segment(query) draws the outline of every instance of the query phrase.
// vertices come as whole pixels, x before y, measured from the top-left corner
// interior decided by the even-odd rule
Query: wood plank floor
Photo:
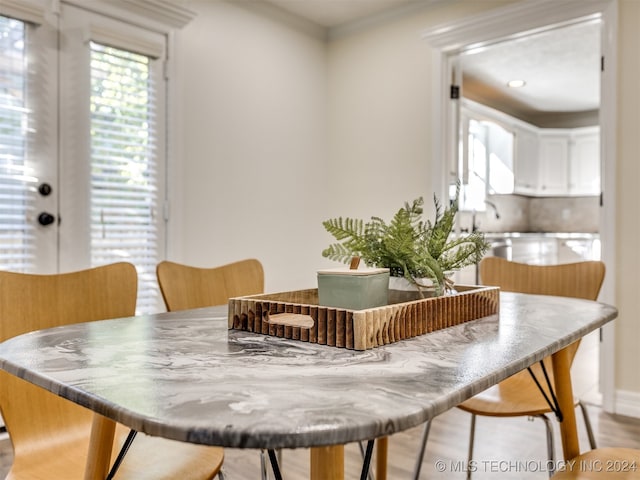
[[[543,424],[540,420],[479,418],[477,422],[474,479],[517,479],[528,480],[548,478],[546,459],[546,443]],[[640,449],[640,420],[611,415],[602,411],[597,392],[597,338],[593,335],[586,338],[579,350],[573,369],[575,394],[586,400],[598,446],[622,446]],[[422,468],[421,479],[464,479],[466,474],[462,471],[467,451],[470,415],[456,408],[434,419]],[[390,440],[388,477],[393,480],[411,479],[422,429],[419,427],[394,435]],[[226,449],[225,467],[227,480],[247,480],[260,479],[259,452],[254,450],[238,450]],[[306,449],[284,450],[282,467],[285,480],[300,480],[308,478],[309,464],[309,454]],[[345,475],[348,480],[359,479],[362,461],[358,446],[350,443],[345,450]],[[10,441],[6,435],[0,441],[0,479],[5,477],[12,460]],[[577,415],[581,449],[588,450],[588,443],[580,411]],[[562,459],[559,431],[554,421],[557,458]]]
[[[479,418],[477,422],[475,457],[477,469],[473,475],[473,479],[548,479],[544,426],[540,420],[514,419],[503,420],[499,419]],[[467,475],[461,470],[465,464],[468,441],[469,415],[457,409],[453,409],[434,420],[432,426],[420,478],[425,479],[464,479]],[[640,420],[613,416],[603,413],[599,407],[590,406],[589,410],[598,446],[623,446],[640,448]],[[416,428],[393,436],[390,441],[388,477],[393,480],[411,479],[422,429]],[[225,472],[229,479],[259,479],[259,454],[255,451],[226,450]],[[282,466],[285,480],[302,480],[308,478],[308,450],[284,450]],[[359,448],[351,443],[345,450],[345,477],[350,480],[358,479],[362,463]],[[588,442],[581,420],[579,423],[581,448],[588,449]],[[556,457],[562,459],[558,428],[556,427]]]

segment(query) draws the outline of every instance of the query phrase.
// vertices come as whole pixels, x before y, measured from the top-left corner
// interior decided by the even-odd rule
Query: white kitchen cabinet
[[[555,130],[543,129],[539,136],[539,179],[540,177],[538,192],[541,195],[565,195],[568,193],[569,181],[569,158],[570,136],[569,131],[563,130]]]
[[[541,128],[512,117],[507,114],[465,99],[463,110],[465,117],[491,121],[501,126],[514,135],[513,184],[513,193],[531,196],[559,196],[600,195],[600,135],[598,126],[573,128]],[[463,138],[467,139],[466,130]]]
[[[539,137],[540,141],[539,150],[539,182],[537,195],[598,195],[600,191],[600,150],[599,127],[584,127],[586,128],[562,129],[541,129]]]
[[[515,140],[514,182],[514,189],[515,193],[529,195],[538,193],[539,183],[539,143],[537,131],[526,129],[521,127],[516,129]]]
[[[569,172],[570,170],[569,189],[569,193],[573,195],[597,195],[601,192],[600,177],[600,136],[598,127],[591,127],[572,130],[571,134],[570,157]]]

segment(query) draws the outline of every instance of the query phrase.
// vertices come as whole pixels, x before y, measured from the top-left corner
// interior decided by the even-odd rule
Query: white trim
[[[542,128],[519,119],[501,111],[466,98],[462,98],[462,107],[475,115],[476,118],[481,118],[488,119],[499,124],[505,128],[513,129],[518,127],[530,130],[539,131],[539,130],[552,131],[566,131],[566,129],[552,129]],[[584,127],[582,128],[592,129],[596,127]]]
[[[239,7],[249,11],[257,13],[261,16],[274,20],[295,30],[301,32],[319,40],[326,41],[327,37],[327,29],[311,21],[301,17],[267,1],[245,1],[221,0],[229,3],[233,3],[235,7]]]
[[[166,0],[95,0],[91,2],[84,0],[61,0],[65,3],[104,15],[161,33],[166,33],[170,30],[184,28],[197,14],[173,2]]]
[[[409,15],[415,14],[440,3],[443,3],[449,0],[411,0],[406,3],[401,3],[397,7],[389,9],[333,27],[327,28],[327,40],[333,41],[361,31],[387,23]]]
[[[3,0],[0,4],[0,14],[13,18],[37,24],[44,24],[46,11],[44,4],[40,1],[14,0]]]
[[[615,140],[617,59],[616,54],[617,5],[615,0],[585,0],[578,2],[571,0],[525,0],[516,4],[486,12],[480,15],[465,18],[426,30],[422,35],[432,48],[431,52],[434,75],[432,94],[434,136],[432,172],[432,186],[435,193],[443,196],[447,190],[447,158],[445,154],[449,140],[448,125],[450,118],[448,94],[450,82],[451,58],[466,49],[508,38],[516,38],[525,34],[600,16],[603,21],[603,35],[607,40],[603,45],[603,54],[606,60],[605,71],[602,78],[600,126],[603,157],[603,189],[606,199],[600,216],[603,251],[602,256],[608,270],[600,297],[603,302],[615,304],[615,222],[616,214],[615,191],[616,145]],[[612,413],[616,407],[614,400],[615,384],[614,325],[610,324],[603,328],[600,369],[602,381],[603,409]],[[612,192],[612,198],[608,197],[607,192]]]
[[[184,142],[185,135],[184,128],[185,123],[184,119],[185,115],[183,104],[177,101],[180,92],[184,87],[185,81],[181,66],[181,58],[176,55],[179,43],[180,35],[178,33],[168,35],[167,98],[167,111],[172,113],[167,117],[166,160],[166,184],[165,198],[167,202],[165,219],[166,235],[164,258],[179,258],[179,253],[183,251],[183,237],[178,233],[183,231],[184,215],[171,215],[176,211],[184,211],[184,171],[181,160],[184,156],[185,147]]]
[[[429,42],[431,46],[438,48],[444,52],[449,52],[477,47],[484,44],[489,44],[507,37],[517,38],[526,32],[527,35],[536,30],[546,30],[548,26],[572,23],[600,13],[611,0],[582,0],[578,3],[574,0],[526,0],[509,6],[496,9],[471,17],[467,17],[460,20],[431,28],[424,31],[423,38]]]
[[[89,38],[84,41],[92,41],[113,47],[120,48],[156,59],[165,59],[165,37],[158,38],[158,33],[151,35],[147,32],[142,30],[138,30],[134,32],[123,32],[122,29],[116,26],[111,26],[91,24],[88,33]]]
[[[617,148],[616,136],[617,128],[617,74],[618,68],[617,51],[618,10],[616,1],[611,1],[602,11],[602,53],[605,58],[605,70],[601,77],[601,106],[599,115],[601,128],[601,155],[604,160],[601,166],[601,182],[604,202],[600,216],[600,238],[603,246],[601,258],[607,266],[607,273],[599,298],[606,303],[616,304],[615,266],[617,261],[616,242],[616,226],[615,222],[617,209],[616,194]],[[615,321],[602,328],[602,341],[600,347],[600,388],[603,395],[603,410],[610,412],[615,411],[614,396],[616,382],[615,373]]]
[[[432,159],[431,172],[432,190],[438,198],[448,198],[448,191],[449,175],[447,162],[445,161],[448,142],[447,139],[447,133],[448,129],[443,127],[443,123],[444,114],[447,110],[448,102],[448,97],[446,94],[446,87],[449,83],[447,78],[448,66],[445,62],[446,58],[439,50],[433,48],[431,61],[434,81],[432,84],[432,117],[433,135],[434,141],[432,147]]]
[[[79,7],[83,9],[161,33],[166,33],[174,29],[182,28],[195,18],[195,13],[180,5],[169,0],[96,0],[89,2],[85,0],[62,0],[62,3]],[[59,7],[60,0],[1,0],[0,5],[0,14],[6,15],[39,24],[44,22],[47,14],[56,12]]]
[[[0,3],[0,15],[2,15],[38,25],[45,23],[47,14],[49,13],[44,3],[40,0],[3,0]]]
[[[640,418],[640,393],[636,392],[621,390],[616,391],[615,413],[621,415],[637,418]]]

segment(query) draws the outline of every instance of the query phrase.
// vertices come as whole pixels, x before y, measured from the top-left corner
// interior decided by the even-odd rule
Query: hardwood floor
[[[474,479],[523,480],[548,478],[546,459],[546,443],[543,423],[539,420],[530,421],[522,418],[507,419],[478,418],[476,431],[475,466]],[[607,414],[600,409],[597,391],[597,335],[592,335],[585,338],[578,352],[573,371],[575,394],[586,400],[598,446],[621,446],[640,449],[640,420]],[[433,420],[428,444],[422,468],[421,479],[465,479],[464,467],[467,451],[470,415],[458,409],[453,409]],[[422,426],[394,435],[390,440],[388,477],[393,480],[411,479],[422,430]],[[254,450],[238,450],[226,449],[225,469],[227,480],[251,480],[260,478],[259,453]],[[305,449],[283,451],[282,467],[284,480],[300,480],[308,478],[308,467],[309,452]],[[359,478],[362,461],[359,449],[355,443],[345,447],[345,478],[350,480]],[[5,477],[12,460],[10,441],[6,435],[0,438],[0,479]],[[581,447],[584,451],[589,448],[581,413],[576,411]],[[562,459],[559,430],[554,421],[557,459]]]
[[[477,422],[475,458],[477,469],[473,475],[473,479],[523,479],[548,479],[546,460],[546,443],[543,424],[540,420],[530,421],[526,419],[497,419],[479,418]],[[470,415],[458,409],[453,409],[433,421],[420,479],[463,479],[467,476],[462,469],[466,461]],[[600,407],[588,406],[598,446],[622,446],[640,449],[640,420],[614,416],[602,412]],[[422,428],[415,428],[393,436],[390,440],[388,478],[394,480],[410,479],[412,474],[419,444]],[[259,479],[258,453],[254,451],[226,450],[225,471],[228,479]],[[308,478],[308,450],[284,450],[282,467],[285,480],[302,480]],[[352,480],[359,478],[362,461],[357,444],[349,444],[345,450],[345,479]],[[580,445],[584,450],[588,449],[588,441],[579,416]],[[558,427],[555,427],[556,457],[562,459]],[[522,471],[526,467],[533,472]]]

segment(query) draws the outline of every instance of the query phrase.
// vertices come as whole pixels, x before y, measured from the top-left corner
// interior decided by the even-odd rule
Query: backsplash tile
[[[476,224],[479,230],[486,232],[566,232],[597,233],[599,218],[599,198],[594,196],[584,197],[530,197],[519,195],[493,195],[487,199],[494,204],[496,208],[488,205],[485,212],[476,212]],[[458,229],[469,231],[472,225],[473,212],[461,211],[458,216]]]
[[[531,198],[529,202],[529,226],[532,231],[557,232],[580,232],[597,233],[599,228],[599,197],[565,197]]]

